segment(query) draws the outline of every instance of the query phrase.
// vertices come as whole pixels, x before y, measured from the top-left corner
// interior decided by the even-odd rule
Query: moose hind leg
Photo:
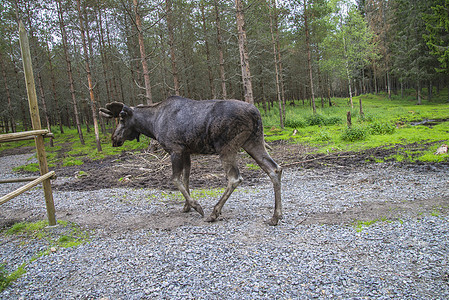
[[[247,151],[270,178],[273,184],[274,193],[275,199],[275,205],[273,217],[271,219],[268,224],[273,226],[277,225],[279,220],[282,219],[281,187],[282,169],[270,156],[267,152],[263,143],[252,143],[252,144],[244,146],[245,151]]]
[[[232,157],[221,158],[222,160],[223,167],[226,173],[227,179],[227,186],[224,193],[217,204],[215,206],[210,216],[206,221],[209,222],[214,222],[218,218],[221,213],[222,208],[230,196],[237,186],[241,183],[243,179],[240,174],[239,170],[236,163],[235,156],[237,155],[232,155]]]
[[[183,181],[181,178],[184,167],[184,160],[182,154],[172,153],[171,156],[173,174],[172,175],[172,179],[173,183],[177,189],[181,192],[185,199],[187,204],[194,209],[203,216],[204,216],[203,210],[200,204],[191,197],[188,190],[188,187],[186,188]]]

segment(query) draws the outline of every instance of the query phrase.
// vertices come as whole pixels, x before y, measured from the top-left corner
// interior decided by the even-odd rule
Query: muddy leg
[[[183,154],[177,153],[172,153],[171,156],[173,174],[172,175],[172,180],[177,189],[181,192],[189,206],[195,209],[199,213],[204,216],[203,210],[199,203],[192,198],[191,197],[182,180],[181,181],[181,177],[184,167],[184,163]]]
[[[278,165],[273,160],[267,152],[263,144],[257,144],[255,145],[245,145],[244,149],[255,159],[258,164],[270,178],[273,184],[274,191],[275,197],[275,205],[273,217],[271,219],[268,224],[273,226],[278,224],[279,219],[282,219],[282,214],[281,191],[281,184],[282,168]]]
[[[235,159],[236,155],[234,154],[230,157],[221,157],[223,166],[227,176],[227,186],[225,191],[219,201],[215,206],[212,213],[206,221],[211,222],[215,221],[221,213],[222,208],[232,193],[235,189],[241,182],[243,180],[239,172]]]
[[[185,154],[183,157],[183,163],[182,178],[183,184],[188,194],[190,195],[189,184],[189,180],[191,164],[190,156],[189,154]],[[188,212],[192,209],[191,208],[188,201],[186,200],[183,208],[183,212]]]

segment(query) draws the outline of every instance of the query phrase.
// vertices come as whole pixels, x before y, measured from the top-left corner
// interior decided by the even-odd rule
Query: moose
[[[119,118],[118,124],[112,135],[112,146],[117,147],[122,146],[126,140],[139,139],[140,133],[158,141],[162,148],[170,154],[172,168],[172,182],[186,199],[182,212],[189,212],[192,207],[204,217],[204,213],[200,204],[190,196],[189,181],[191,163],[191,154],[218,154],[227,177],[227,186],[224,193],[206,221],[213,222],[217,220],[225,203],[235,189],[243,180],[239,171],[236,160],[238,152],[242,147],[250,155],[270,178],[273,184],[275,200],[274,216],[267,223],[271,225],[277,225],[282,216],[281,191],[281,181],[282,169],[270,156],[266,151],[264,137],[262,121],[260,113],[254,105],[239,100],[193,100],[177,96],[172,96],[161,102],[150,105],[139,105],[135,107],[129,107],[119,102],[106,103],[106,108],[100,108],[100,115],[107,118]]]

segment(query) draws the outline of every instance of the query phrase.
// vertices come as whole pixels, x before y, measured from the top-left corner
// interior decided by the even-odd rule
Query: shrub
[[[366,139],[366,138],[368,135],[368,133],[366,129],[362,127],[352,127],[346,129],[341,138],[345,141],[352,142]]]
[[[314,114],[314,115],[307,117],[307,122],[309,126],[320,125],[325,125],[325,120],[324,116],[323,116],[319,114]]]
[[[394,133],[395,129],[395,127],[393,124],[386,122],[381,122],[377,121],[372,124],[369,125],[369,128],[370,134],[375,135],[379,135],[390,134]]]
[[[285,127],[296,128],[303,128],[307,126],[306,122],[304,120],[300,119],[298,119],[286,118],[285,122],[284,123]]]
[[[334,125],[342,123],[342,119],[340,117],[334,116],[330,116],[325,119],[325,125]]]

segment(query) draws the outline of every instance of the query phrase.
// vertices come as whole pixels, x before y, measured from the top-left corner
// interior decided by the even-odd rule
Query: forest
[[[77,127],[81,141],[83,130],[89,131],[96,122],[98,108],[108,102],[118,101],[132,106],[159,102],[171,95],[180,95],[194,99],[239,99],[254,103],[263,111],[274,109],[280,112],[279,126],[284,127],[286,105],[309,105],[312,115],[318,107],[331,106],[333,97],[347,97],[351,104],[353,95],[383,93],[388,97],[412,91],[418,105],[424,99],[432,101],[433,93],[439,93],[449,85],[449,0],[356,0],[250,0],[246,1],[188,0],[147,1],[135,0],[72,0],[7,0],[0,3],[0,66],[1,72],[0,103],[4,108],[0,113],[1,132],[12,132],[31,129],[18,34],[18,20],[24,24],[29,38],[41,115],[46,127],[63,132],[65,127]],[[100,121],[101,130],[105,132],[104,123]]]

